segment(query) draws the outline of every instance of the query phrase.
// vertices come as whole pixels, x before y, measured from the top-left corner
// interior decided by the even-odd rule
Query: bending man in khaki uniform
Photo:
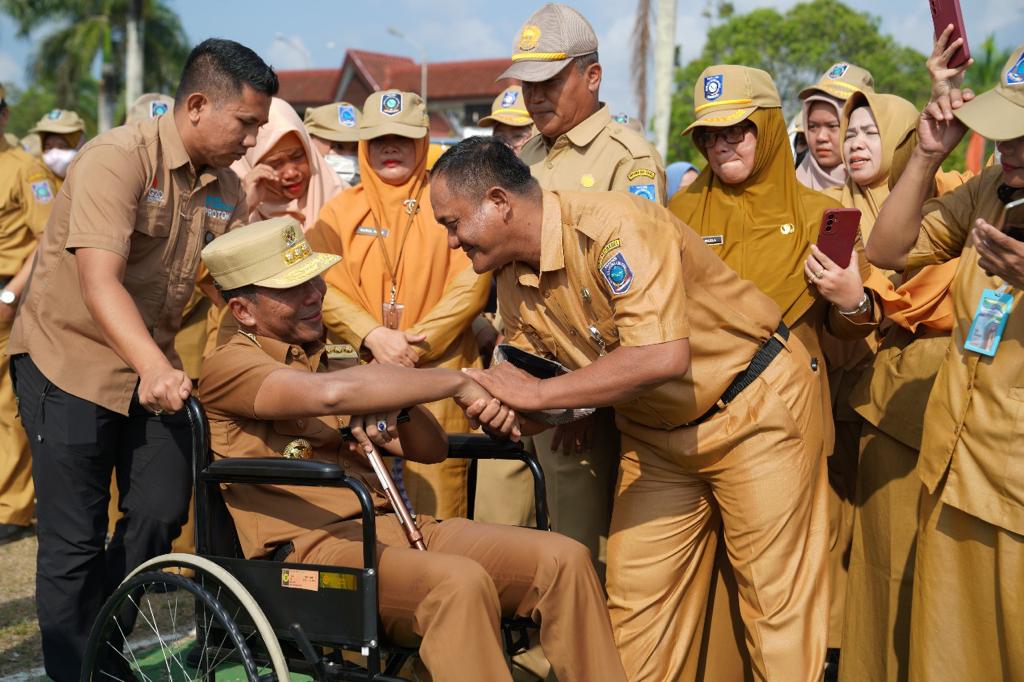
[[[10,114],[3,89],[0,85],[0,544],[15,540],[29,531],[35,507],[35,492],[31,476],[31,458],[23,426],[18,418],[16,401],[9,372],[9,360],[6,349],[19,299],[28,281],[36,248],[36,240],[46,224],[56,191],[51,172],[41,163],[19,147],[10,145],[3,134]]]
[[[684,668],[690,648],[699,645],[711,579],[719,524],[736,574],[751,657],[760,679],[813,680],[822,674],[827,623],[827,555],[826,472],[821,456],[821,402],[807,352],[782,323],[779,306],[717,258],[694,232],[657,204],[619,193],[546,192],[504,145],[486,138],[470,138],[450,149],[435,165],[432,198],[436,219],[448,229],[449,246],[467,251],[477,272],[496,271],[509,344],[554,359],[574,371],[542,382],[502,362],[489,370],[465,370],[505,404],[523,413],[555,408],[612,406],[622,437],[622,454],[608,549],[608,594],[616,641],[630,680],[693,679],[695,671]]]
[[[603,192],[613,190],[628,192],[662,204],[666,202],[664,166],[656,151],[642,136],[628,126],[614,121],[608,107],[598,99],[602,73],[598,57],[598,39],[590,24],[577,10],[562,4],[546,4],[526,21],[515,38],[512,57],[513,65],[500,77],[521,79],[526,108],[540,133],[525,144],[519,156],[544,189]],[[542,434],[534,442],[547,479],[552,528],[582,542],[590,548],[594,557],[603,563],[619,438],[610,411],[604,410],[587,420]]]
[[[326,285],[320,274],[340,261],[340,256],[312,252],[293,218],[277,218],[247,226],[213,241],[202,255],[241,329],[205,361],[199,387],[210,418],[212,447],[217,457],[279,456],[295,449],[313,458],[338,464],[370,487],[376,506],[380,580],[379,605],[384,629],[391,641],[419,648],[419,654],[435,681],[512,682],[504,657],[499,622],[501,614],[533,617],[540,625],[542,642],[560,680],[625,682],[598,581],[582,545],[557,534],[455,519],[440,521],[421,515],[417,520],[428,551],[413,550],[361,450],[345,446],[339,432],[344,413],[373,413],[350,420],[354,432],[373,440],[390,454],[432,464],[445,458],[448,440],[438,421],[422,405],[411,409],[408,425],[394,425],[400,407],[454,397],[471,417],[494,428],[511,427],[516,416],[465,375],[454,368],[413,369],[376,363],[347,369],[333,363],[323,343],[322,307]],[[224,494],[247,558],[266,556],[290,544],[290,561],[355,567],[362,565],[363,549],[359,502],[350,490],[283,486],[230,486]]]
[[[960,41],[938,46],[932,59],[941,62],[932,98],[919,120],[917,145],[879,214],[867,246],[868,257],[881,268],[903,270],[959,259],[951,288],[955,323],[949,348],[939,369],[927,406],[917,471],[924,485],[920,507],[911,622],[909,680],[1024,680],[1024,604],[1019,595],[1024,569],[1024,472],[1020,448],[1024,435],[1024,296],[1024,211],[1006,212],[1006,204],[1024,197],[1024,45],[1017,48],[1002,70],[996,88],[975,98],[959,89],[963,69],[944,68]],[[942,163],[970,128],[996,143],[1001,161],[944,196],[924,201]]]

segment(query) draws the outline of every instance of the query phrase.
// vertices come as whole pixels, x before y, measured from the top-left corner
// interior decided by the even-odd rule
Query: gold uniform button
[[[301,352],[298,348],[294,346],[290,348],[290,353],[293,357],[297,358],[299,357]]]
[[[574,329],[570,329],[569,332],[569,333],[571,336],[575,336],[576,335],[576,331]]]

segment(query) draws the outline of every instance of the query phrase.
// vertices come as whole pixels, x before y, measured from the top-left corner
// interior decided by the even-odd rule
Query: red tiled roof
[[[506,81],[498,82],[494,80],[511,64],[507,58],[497,59],[428,63],[428,99],[468,99],[485,97],[490,98],[497,96],[507,85]],[[419,92],[421,84],[421,68],[419,64],[391,69],[391,81],[384,86],[403,90]]]
[[[295,105],[328,103],[333,101],[338,87],[342,71],[336,67],[331,69],[287,70],[278,71],[279,91],[277,96]]]

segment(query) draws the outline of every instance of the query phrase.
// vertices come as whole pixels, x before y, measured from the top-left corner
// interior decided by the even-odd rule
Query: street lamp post
[[[427,99],[427,78],[428,60],[427,53],[424,47],[410,39],[397,29],[393,27],[387,27],[388,33],[396,37],[405,41],[415,48],[420,53],[421,61],[421,96],[426,106]]]

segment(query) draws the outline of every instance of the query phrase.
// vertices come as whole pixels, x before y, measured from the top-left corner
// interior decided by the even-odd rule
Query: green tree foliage
[[[95,122],[97,81],[92,75],[97,60],[114,67],[107,71],[114,80],[115,92],[123,92],[125,64],[125,25],[130,6],[129,0],[0,0],[0,11],[6,12],[16,22],[19,37],[35,36],[35,32],[46,31],[38,41],[29,66],[32,85],[26,89],[26,95],[37,89],[52,96],[54,106],[76,110],[86,119]],[[144,0],[143,7],[144,90],[172,94],[190,46],[178,16],[163,0]],[[123,120],[123,103],[114,122]]]
[[[800,110],[798,91],[817,80],[827,67],[838,61],[849,61],[867,69],[873,74],[878,91],[901,95],[921,107],[927,102],[930,91],[924,56],[915,50],[900,45],[890,36],[879,33],[880,19],[852,9],[837,0],[811,0],[794,6],[784,14],[772,9],[758,9],[745,14],[734,14],[710,29],[701,56],[676,72],[676,92],[673,97],[669,160],[690,160],[703,164],[704,160],[688,138],[678,134],[693,121],[693,90],[700,73],[708,66],[724,63],[745,65],[762,69],[772,74],[783,101],[784,112],[788,120]]]
[[[8,88],[8,98],[11,103],[11,113],[6,130],[22,138],[46,113],[55,108],[60,108],[53,90],[34,84],[23,90]],[[89,138],[96,133],[96,122],[95,117],[98,88],[94,79],[80,85],[75,94],[77,105],[75,109],[82,117],[86,125],[86,134]]]

